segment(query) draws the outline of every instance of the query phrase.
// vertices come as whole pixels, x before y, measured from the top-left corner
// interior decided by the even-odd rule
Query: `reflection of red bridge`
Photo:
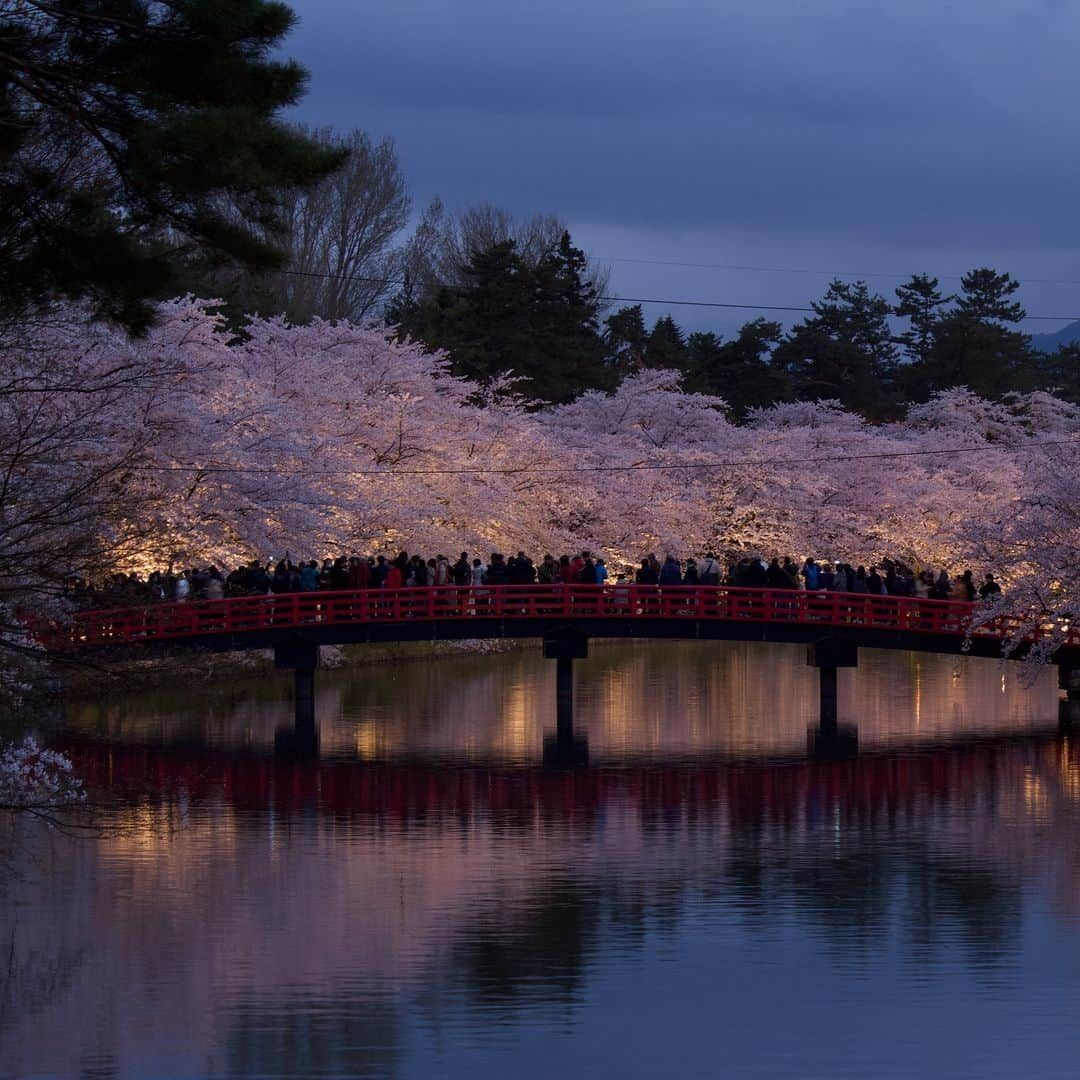
[[[554,770],[541,767],[485,764],[324,762],[286,763],[272,758],[201,749],[130,746],[67,741],[60,744],[90,788],[118,798],[223,798],[239,810],[317,810],[329,815],[357,815],[408,821],[490,815],[510,820],[536,815],[553,819],[595,815],[610,805],[629,804],[647,816],[673,813],[708,814],[725,807],[732,819],[795,818],[829,808],[862,818],[972,793],[1003,777],[1020,778],[1041,761],[1060,769],[1067,763],[1068,743],[1055,736],[988,739],[920,754],[890,752],[841,763],[802,761],[778,764],[752,764],[679,761],[671,764]]]
[[[131,607],[78,613],[72,627],[43,634],[51,646],[68,648],[191,642],[217,649],[268,647],[299,636],[313,643],[495,637],[536,637],[573,628],[588,636],[669,637],[805,642],[840,635],[865,646],[961,652],[975,604],[849,593],[715,587],[532,585],[520,586],[378,589],[342,592],[307,592]],[[998,655],[1001,640],[1015,624],[1001,618],[974,631],[971,646],[976,653]]]

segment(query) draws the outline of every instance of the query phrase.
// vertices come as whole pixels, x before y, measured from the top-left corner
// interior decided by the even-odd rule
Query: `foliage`
[[[646,344],[649,336],[645,326],[641,305],[623,307],[606,318],[604,324],[603,339],[607,361],[620,376],[639,370],[645,363]]]
[[[274,0],[0,0],[0,314],[10,318],[44,309],[56,298],[85,299],[98,314],[144,329],[153,311],[151,301],[170,293],[184,254],[196,248],[219,258],[265,269],[278,264],[279,190],[316,183],[343,161],[342,150],[316,145],[276,119],[280,110],[297,103],[307,77],[296,63],[271,58],[294,23],[292,11]]]
[[[567,401],[583,390],[610,384],[598,327],[599,301],[595,285],[588,279],[586,258],[564,231],[557,246],[533,263],[521,256],[513,239],[503,240],[486,249],[474,251],[464,269],[464,285],[442,287],[434,300],[398,307],[391,315],[399,324],[399,331],[448,354],[453,372],[486,386],[504,376],[517,376],[522,393],[543,401]]]
[[[0,812],[27,813],[52,821],[65,811],[85,802],[82,782],[74,775],[71,761],[63,754],[41,748],[33,737],[28,737],[18,744],[12,744],[0,749]]]
[[[688,338],[685,385],[689,389],[723,398],[727,402],[730,417],[737,422],[744,422],[751,409],[764,407],[786,399],[790,391],[782,374],[769,361],[771,351],[781,339],[782,329],[779,323],[758,319],[744,325],[734,340],[723,342],[712,333],[694,333]]]
[[[646,340],[643,362],[646,367],[662,370],[684,370],[687,359],[686,343],[682,332],[669,314],[658,318]]]
[[[984,396],[993,397],[1039,385],[1036,360],[1028,337],[1002,324],[1017,323],[1026,316],[1022,307],[1010,299],[1020,285],[1007,274],[1000,274],[986,267],[970,271],[961,281],[961,294],[944,300],[936,291],[936,280],[917,277],[896,291],[900,300],[895,313],[911,318],[911,331],[902,337],[914,362],[903,372],[907,400],[925,401],[930,394],[962,385]],[[943,307],[951,300],[953,307]]]
[[[300,126],[299,133],[325,149],[346,148],[349,155],[344,165],[310,189],[292,187],[280,191],[285,254],[282,268],[261,273],[241,266],[217,267],[204,258],[193,260],[190,277],[191,292],[223,298],[233,322],[250,314],[283,315],[292,323],[305,323],[316,317],[357,322],[373,316],[390,295],[402,271],[404,251],[395,244],[407,223],[411,203],[392,142],[388,138],[376,144],[360,129],[340,140],[329,127],[311,131]]]
[[[795,327],[774,352],[773,365],[789,379],[794,396],[801,400],[834,399],[872,419],[889,414],[897,372],[898,355],[888,319],[891,309],[884,297],[870,293],[864,282],[847,283],[834,279],[821,300],[813,303],[814,314]]]
[[[412,236],[402,252],[401,262],[404,284],[390,305],[390,322],[402,322],[416,306],[435,302],[441,291],[468,288],[471,283],[469,268],[477,254],[489,251],[499,245],[512,243],[515,253],[527,269],[536,270],[544,260],[557,251],[568,228],[564,221],[552,215],[540,214],[520,219],[489,203],[480,203],[451,214],[437,197],[424,211]],[[604,268],[585,259],[582,272],[583,279],[597,297],[607,292],[608,274]]]

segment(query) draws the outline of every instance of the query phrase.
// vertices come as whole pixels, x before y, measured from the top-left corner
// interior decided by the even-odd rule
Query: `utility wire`
[[[1002,444],[917,450],[872,452],[864,454],[833,455],[805,458],[769,458],[735,459],[671,463],[648,463],[629,465],[538,467],[527,465],[509,468],[480,467],[413,469],[334,469],[289,471],[271,467],[177,465],[159,466],[131,466],[136,470],[154,472],[197,472],[206,475],[212,474],[321,476],[340,477],[364,477],[506,475],[511,476],[527,474],[550,475],[734,468],[793,465],[797,466],[973,453],[1068,446],[1080,446],[1080,437],[1011,446]]]
[[[808,306],[753,304],[700,300],[630,297],[610,295],[599,295],[596,299],[609,303],[648,304],[672,307],[690,307],[799,313],[813,313],[815,308]],[[383,278],[360,275],[342,275],[340,280],[386,285],[404,285],[406,280],[399,278]],[[332,278],[338,276],[324,272],[281,269],[269,272],[292,276],[319,278]],[[1023,321],[1080,321],[1080,315],[1036,315],[1026,314]]]
[[[881,278],[908,280],[913,277],[914,273],[883,272],[858,272],[826,270],[803,267],[787,267],[705,263],[689,262],[595,255],[590,257],[602,262],[614,262],[661,266],[748,272],[796,274],[806,274],[842,278],[868,279]],[[1050,284],[1080,286],[1080,280],[1047,279],[1016,275],[1014,279],[1026,284]],[[946,280],[963,280],[964,274],[927,274],[931,279]]]

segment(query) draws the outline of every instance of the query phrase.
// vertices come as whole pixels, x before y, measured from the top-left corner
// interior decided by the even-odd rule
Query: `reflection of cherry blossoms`
[[[62,754],[40,747],[34,738],[28,737],[18,744],[11,744],[0,753],[0,811],[26,813],[55,820],[66,811],[83,804],[85,797],[81,780],[74,775],[71,761]]]

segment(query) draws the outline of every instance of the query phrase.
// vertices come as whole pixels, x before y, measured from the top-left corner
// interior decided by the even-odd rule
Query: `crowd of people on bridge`
[[[841,592],[945,600],[995,599],[1002,590],[990,572],[979,585],[969,569],[952,578],[945,569],[916,571],[899,561],[889,559],[869,567],[806,557],[801,564],[789,557],[766,559],[753,555],[722,564],[714,552],[681,560],[669,553],[661,562],[654,553],[642,558],[636,570],[612,574],[605,559],[585,550],[574,556],[545,554],[538,563],[521,550],[511,557],[495,552],[486,560],[463,551],[455,561],[443,554],[427,558],[402,551],[396,557],[355,555],[295,561],[289,553],[279,560],[255,560],[226,572],[212,564],[206,567],[152,572],[145,578],[135,574],[117,574],[102,588],[77,579],[70,583],[70,596],[85,608],[164,601],[215,600],[230,597],[298,592],[462,586],[537,585],[630,583],[662,587],[719,586]]]

